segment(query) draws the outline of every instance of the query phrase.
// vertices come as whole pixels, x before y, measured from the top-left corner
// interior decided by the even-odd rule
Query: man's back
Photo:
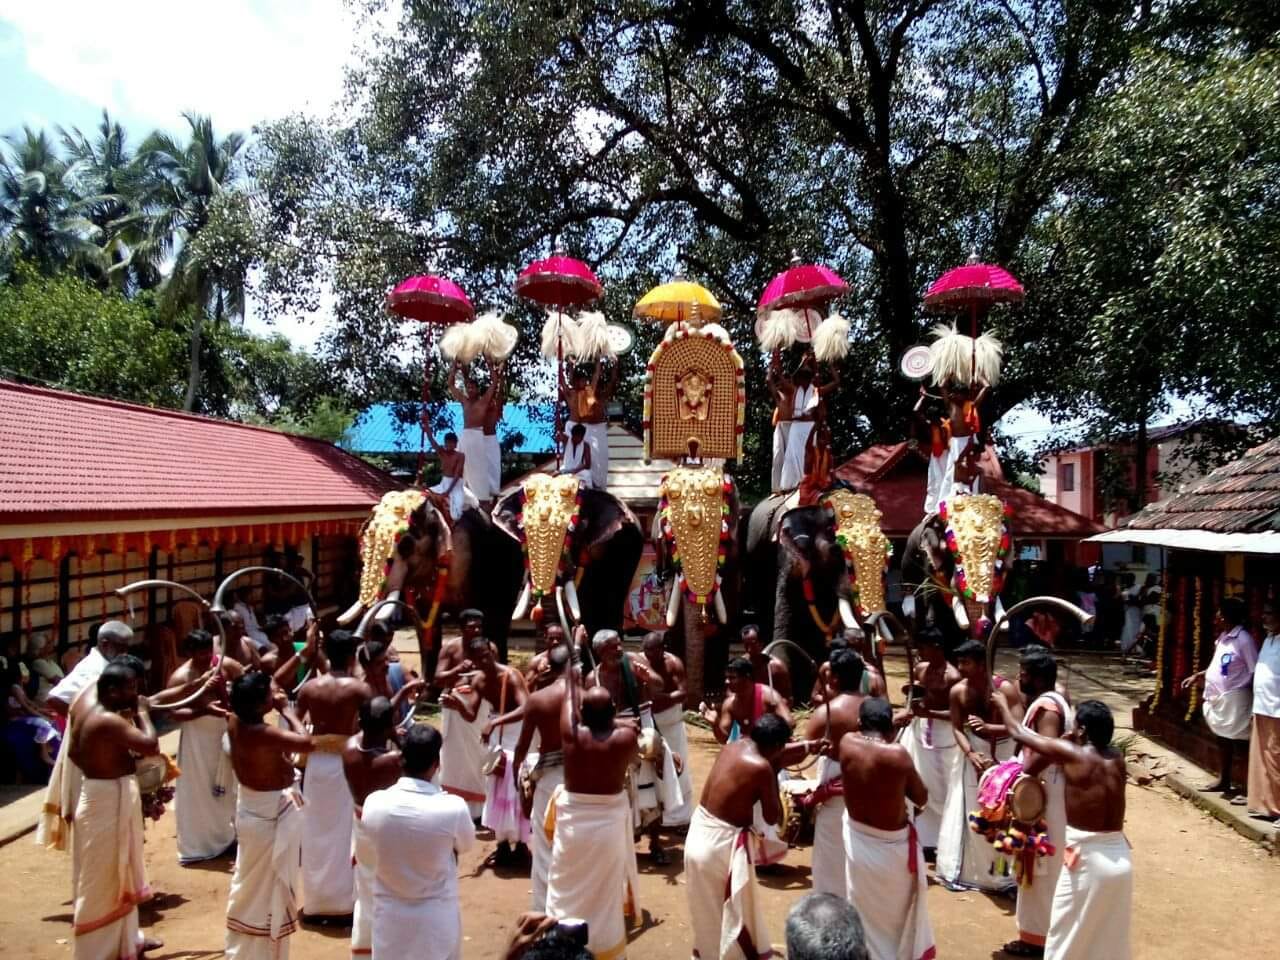
[[[1070,826],[1090,832],[1109,832],[1123,830],[1126,807],[1126,768],[1123,755],[1112,747],[1100,750],[1090,745],[1081,750],[1077,760],[1063,764],[1066,786],[1065,794],[1067,821]]]
[[[524,723],[536,731],[539,738],[541,753],[547,753],[562,749],[561,713],[563,709],[566,692],[566,679],[562,677],[552,681],[549,685],[532,693],[526,701]]]
[[[814,712],[807,722],[804,735],[806,739],[826,739],[833,744],[839,744],[845,735],[859,730],[859,710],[866,697],[858,693],[841,692]]]
[[[392,743],[373,751],[364,747],[363,734],[355,734],[349,740],[343,751],[343,761],[344,773],[354,801],[358,807],[363,805],[368,796],[375,791],[385,789],[393,785],[401,776],[402,764],[400,752]]]
[[[311,721],[313,735],[338,734],[349,735],[357,729],[358,714],[361,703],[371,698],[373,692],[366,682],[352,677],[329,674],[309,680],[299,691],[298,700],[299,713]]]
[[[376,894],[414,901],[457,897],[457,853],[465,852],[475,841],[475,830],[466,802],[460,798],[443,792],[428,781],[403,776],[392,788],[373,792],[366,798],[362,818],[366,832],[376,852]]]
[[[753,823],[755,803],[763,802],[767,815],[770,799],[776,807],[777,791],[774,771],[768,761],[763,758],[750,740],[740,740],[723,746],[704,784],[700,805],[711,815],[734,825],[746,827]]]
[[[869,739],[851,732],[841,740],[839,750],[842,780],[846,809],[851,819],[878,829],[897,830],[907,823],[906,797],[912,792],[921,806],[928,797],[906,749],[898,744]]]
[[[635,729],[627,725],[617,727],[606,733],[597,734],[581,723],[577,728],[572,744],[566,744],[565,771],[565,785],[569,791],[590,794],[607,795],[619,793],[624,789],[626,775],[638,753],[638,737]]]

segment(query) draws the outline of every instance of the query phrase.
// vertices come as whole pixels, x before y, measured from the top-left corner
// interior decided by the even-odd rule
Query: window
[[[1060,465],[1060,476],[1059,489],[1064,492],[1071,492],[1075,490],[1075,463],[1065,463]]]

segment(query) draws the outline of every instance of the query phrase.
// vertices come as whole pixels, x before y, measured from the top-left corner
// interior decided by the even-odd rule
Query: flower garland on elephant
[[[1199,668],[1201,662],[1202,624],[1203,578],[1196,575],[1195,584],[1192,631],[1193,650],[1191,662],[1191,668],[1193,672]],[[1198,708],[1200,700],[1200,684],[1193,684],[1191,691],[1189,705],[1184,719],[1190,721]]]
[[[866,618],[871,612],[862,605],[852,544],[844,532],[837,532],[835,539],[841,549],[845,559],[850,581],[852,603],[855,611],[861,618]],[[880,572],[881,580],[884,585],[893,555],[893,549],[891,541],[886,547],[883,566]]]
[[[376,588],[372,586],[373,577],[377,575],[368,563],[361,572],[360,597],[373,596],[380,600],[386,597],[396,549],[402,537],[410,531],[409,513],[407,513],[394,525],[366,525],[360,536],[358,548],[362,557],[369,556],[366,552],[366,538],[372,536],[372,549],[385,558]],[[429,648],[433,643],[433,632],[445,595],[452,555],[451,550],[440,556],[437,562],[436,580],[428,614],[421,624],[420,641],[425,641]],[[410,591],[406,591],[405,603],[413,607],[413,599]],[[419,491],[405,491],[416,495]]]
[[[976,593],[969,585],[962,554],[957,541],[955,533],[948,521],[948,504],[941,501],[938,505],[939,518],[945,526],[945,539],[955,565],[954,582],[957,590],[965,599],[978,600]],[[1012,508],[1007,504],[1003,504],[1003,516],[999,546],[995,559],[995,570],[990,593],[990,597],[998,597],[1003,589],[1007,567],[1006,562],[1011,550],[1011,540],[1008,523],[1012,515]]]
[[[696,604],[706,605],[721,588],[723,580],[723,569],[731,536],[729,520],[733,486],[731,478],[725,473],[722,483],[721,524],[716,564],[717,572],[712,589],[703,596],[694,592],[683,575],[683,562],[670,516],[670,504],[665,485],[658,506],[660,529],[668,546],[675,576],[674,584],[677,589],[683,582],[685,598]]]

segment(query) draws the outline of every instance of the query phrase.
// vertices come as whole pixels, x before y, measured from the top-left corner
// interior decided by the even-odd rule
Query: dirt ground
[[[1276,885],[1280,880],[1280,862],[1165,790],[1130,787],[1127,833],[1133,845],[1135,869],[1134,956],[1138,958],[1196,958],[1258,955],[1258,937],[1274,926]],[[142,913],[147,932],[166,941],[152,960],[204,960],[222,955],[225,903],[232,863],[229,857],[191,869],[177,866],[174,822],[171,810],[159,823],[148,824],[146,849],[149,877],[157,895]],[[70,958],[69,858],[37,849],[29,835],[0,849],[0,956],[41,958]],[[495,871],[483,862],[495,845],[481,842],[460,864],[466,958],[500,958],[516,916],[527,907],[530,888],[527,875]],[[954,894],[931,885],[928,902],[941,957],[974,960],[1003,956],[996,948],[1014,935],[1013,902],[971,893]],[[688,912],[678,852],[671,867],[658,869],[649,866],[642,841],[640,859],[644,925],[635,930],[629,955],[634,958],[677,958],[689,955]],[[787,909],[809,887],[810,849],[792,849],[779,873],[762,878],[771,938],[781,946]],[[348,931],[308,928],[292,938],[292,956],[308,960],[347,960]],[[709,733],[692,730],[694,779],[700,783],[715,753]]]

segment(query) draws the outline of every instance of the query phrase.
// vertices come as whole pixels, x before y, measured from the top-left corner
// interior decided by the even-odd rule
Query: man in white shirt
[[[1280,620],[1274,600],[1263,605],[1261,620],[1266,635],[1256,663],[1253,681],[1253,710],[1248,773],[1247,801],[1249,813],[1256,818],[1275,821],[1280,817]]]
[[[246,588],[235,590],[235,596],[236,601],[232,609],[241,615],[246,635],[252,640],[260,652],[264,652],[270,646],[267,634],[259,622],[251,603],[251,591]]]
[[[445,793],[432,782],[438,771],[442,738],[435,728],[419,723],[409,729],[402,746],[404,775],[393,787],[371,793],[364,803],[362,820],[366,837],[374,853],[374,902],[372,960],[401,960],[410,956],[424,960],[460,960],[462,955],[461,914],[458,893],[457,856],[475,843],[475,829],[465,800]]]
[[[114,657],[128,652],[134,634],[132,629],[122,621],[110,620],[103,623],[97,633],[96,644],[48,694],[47,705],[65,718],[72,703],[80,692],[90,685],[96,683],[108,661]]]

